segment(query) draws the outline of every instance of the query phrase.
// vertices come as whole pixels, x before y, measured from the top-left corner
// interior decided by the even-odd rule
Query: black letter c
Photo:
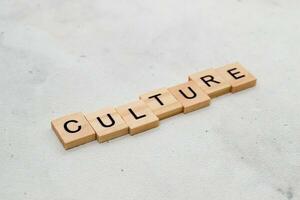
[[[64,123],[64,128],[67,132],[71,133],[75,133],[81,130],[81,127],[80,124],[76,130],[71,130],[68,128],[68,124],[72,122],[74,123],[78,123],[78,121],[74,120],[70,120]]]

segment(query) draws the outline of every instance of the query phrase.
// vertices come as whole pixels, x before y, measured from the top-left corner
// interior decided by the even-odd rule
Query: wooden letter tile
[[[159,119],[164,119],[180,113],[183,111],[183,107],[181,103],[166,89],[168,88],[162,88],[145,94],[140,96],[140,99],[144,101],[150,108]]]
[[[97,112],[86,114],[86,118],[96,132],[98,142],[102,143],[103,142],[128,134],[129,130],[128,131],[128,126],[117,111],[114,108],[110,107],[101,110]]]
[[[233,93],[252,87],[256,85],[256,78],[241,65],[242,64],[236,63],[232,63],[234,64],[229,64],[219,68],[217,70],[221,76],[222,76],[230,83],[232,87],[231,92]]]
[[[168,89],[175,97],[178,101],[182,103],[183,107],[183,112],[186,113],[191,112],[193,111],[209,105],[210,103],[210,97],[200,89],[200,88],[194,81],[190,81],[185,83],[177,85]]]
[[[225,94],[230,92],[231,86],[217,71],[211,68],[201,72],[195,73],[189,76],[189,80],[195,81],[205,93],[206,93],[212,98]]]
[[[155,127],[159,126],[159,119],[143,101],[139,100],[139,101],[132,102],[117,108],[116,109],[128,125],[129,127],[129,131],[130,135],[133,135],[147,130]]]
[[[69,149],[82,144],[95,140],[95,132],[86,119],[83,114],[84,113],[74,113],[54,120],[51,122],[52,128],[62,143],[65,149]]]

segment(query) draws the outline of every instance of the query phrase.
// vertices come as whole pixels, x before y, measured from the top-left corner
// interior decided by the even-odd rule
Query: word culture
[[[159,126],[159,121],[177,114],[191,112],[209,105],[211,99],[230,92],[234,93],[254,86],[256,85],[256,78],[250,73],[239,63],[232,63],[216,69],[212,68],[202,71],[190,75],[187,82],[168,88],[163,88],[141,95],[138,100],[115,108],[111,107],[105,108],[95,112],[86,114],[80,113],[75,113],[56,119],[51,122],[52,128],[63,145],[66,150],[92,141],[97,139],[101,143],[127,134],[134,135]]]

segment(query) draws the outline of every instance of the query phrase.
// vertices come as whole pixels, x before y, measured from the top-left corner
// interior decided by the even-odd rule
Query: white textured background
[[[300,200],[300,4],[300,0],[165,0],[134,1],[116,0],[64,0],[0,0],[0,109],[1,113],[0,128],[0,200],[34,200],[68,200],[90,199],[117,200],[181,200],[185,199],[238,200],[264,199],[269,200]],[[188,74],[211,67],[219,66],[238,60],[258,78],[257,87],[232,95],[228,94],[213,100],[210,107],[185,115],[181,114],[163,121],[160,127],[132,137],[126,136],[104,144],[93,142],[66,152],[50,128],[50,120],[76,111],[90,112],[109,105],[116,106],[137,99],[138,95],[163,86],[170,86],[186,81]]]

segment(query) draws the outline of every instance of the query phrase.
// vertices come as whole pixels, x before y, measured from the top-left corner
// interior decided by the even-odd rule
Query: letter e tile
[[[217,69],[216,69],[219,73],[222,76],[227,80],[232,87],[231,92],[234,93],[248,88],[253,87],[256,85],[256,78],[241,65],[242,64],[236,63],[232,63],[234,64],[229,64],[224,66]]]

